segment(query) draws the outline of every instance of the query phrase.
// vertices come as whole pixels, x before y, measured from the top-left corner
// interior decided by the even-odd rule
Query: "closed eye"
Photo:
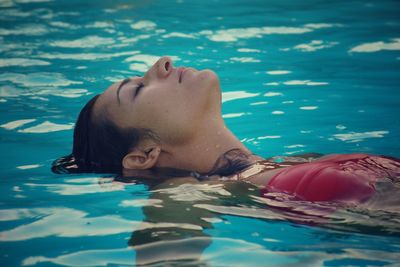
[[[140,90],[144,87],[144,85],[141,81],[137,86],[134,93],[134,97],[137,98],[135,97],[139,94]]]

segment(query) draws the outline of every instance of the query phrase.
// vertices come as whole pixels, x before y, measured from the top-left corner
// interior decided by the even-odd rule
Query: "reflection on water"
[[[88,214],[79,210],[75,210],[66,208],[41,208],[28,210],[26,209],[19,210],[15,209],[11,210],[1,210],[1,213],[6,217],[2,220],[19,220],[36,219],[32,223],[21,225],[12,229],[1,232],[0,241],[23,241],[36,238],[42,238],[51,236],[68,237],[81,237],[86,236],[109,235],[127,232],[130,232],[135,224],[139,224],[140,222],[129,221],[118,216],[111,216],[87,217]]]
[[[3,154],[0,170],[0,266],[40,265],[93,266],[176,263],[198,266],[263,266],[266,262],[276,266],[397,265],[400,248],[399,184],[383,180],[378,183],[376,197],[357,207],[340,206],[330,203],[307,203],[294,200],[284,194],[272,194],[262,199],[256,187],[244,183],[198,182],[182,179],[161,182],[137,181],[118,181],[109,176],[87,175],[54,176],[48,167],[57,156],[70,153],[73,125],[83,103],[113,83],[129,76],[142,75],[161,55],[170,55],[176,66],[192,66],[198,69],[212,68],[219,76],[222,88],[223,116],[231,130],[256,154],[277,159],[305,152],[332,153],[363,152],[399,156],[399,95],[397,90],[400,79],[399,3],[387,0],[371,3],[348,1],[345,5],[332,2],[310,0],[303,3],[286,1],[211,1],[206,5],[200,1],[94,1],[2,0],[0,4],[0,148]]]
[[[388,42],[380,41],[376,42],[361,44],[355,47],[351,48],[352,49],[348,52],[360,52],[367,53],[378,52],[384,50],[400,50],[400,40],[399,38],[395,38]]]
[[[47,262],[63,266],[75,266],[77,267],[82,266],[83,262],[86,266],[103,266],[111,264],[121,266],[132,266],[135,260],[130,248],[122,248],[118,249],[108,249],[88,250],[84,250],[77,252],[64,254],[57,257],[32,256],[27,258],[22,261],[22,266],[34,266],[38,264]]]
[[[194,179],[189,180],[178,178],[148,185],[150,196],[140,199],[141,191],[133,191],[134,195],[121,197],[108,207],[121,214],[107,215],[104,211],[99,213],[86,205],[81,208],[53,207],[45,208],[10,208],[0,210],[0,223],[13,222],[15,226],[4,227],[0,234],[0,241],[5,243],[35,240],[39,241],[48,238],[84,238],[97,237],[107,239],[130,235],[129,241],[124,238],[117,245],[94,249],[73,250],[56,257],[43,256],[37,253],[23,259],[22,265],[34,265],[44,261],[69,266],[78,266],[83,259],[89,267],[107,264],[153,264],[163,261],[199,264],[210,262],[217,264],[231,263],[238,267],[246,261],[257,264],[262,257],[269,257],[279,265],[294,264],[321,264],[336,260],[345,259],[351,255],[357,259],[372,260],[385,255],[384,263],[396,263],[397,256],[381,250],[381,245],[388,249],[396,249],[397,239],[400,234],[399,184],[388,180],[383,180],[377,184],[377,193],[373,199],[358,207],[341,206],[336,203],[314,203],[298,201],[285,194],[271,193],[265,197],[260,197],[258,189],[252,185],[241,182],[222,183],[217,181],[199,183]],[[43,184],[27,183],[17,189],[18,193],[24,192],[28,194],[31,189],[44,188],[46,192],[68,198],[73,202],[80,202],[79,197],[85,194],[108,194],[119,191],[128,192],[136,189],[139,181],[119,179],[88,177],[66,179],[58,184]],[[253,255],[252,259],[237,257],[234,262],[226,254],[227,250],[237,253],[246,251],[246,255]],[[133,209],[142,209],[145,217],[141,220],[134,220],[128,215]],[[378,247],[372,246],[367,242],[371,237],[371,233]],[[59,202],[61,198],[53,197],[53,201]],[[123,246],[128,241],[129,249]],[[109,200],[112,195],[102,197]]]

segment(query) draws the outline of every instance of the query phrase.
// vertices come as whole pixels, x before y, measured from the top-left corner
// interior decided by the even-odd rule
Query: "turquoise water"
[[[376,196],[393,195],[387,209],[364,207],[340,210],[333,214],[317,213],[327,207],[309,203],[274,202],[259,198],[256,188],[244,183],[182,184],[165,184],[151,185],[142,181],[118,182],[105,175],[55,175],[50,172],[51,162],[59,156],[68,154],[71,149],[73,125],[80,109],[88,99],[124,77],[141,74],[162,55],[170,55],[176,66],[191,66],[198,69],[211,68],[219,75],[223,92],[223,114],[228,126],[252,151],[264,157],[293,155],[308,152],[316,152],[324,154],[362,152],[400,157],[400,72],[400,3],[396,1],[90,1],[55,1],[1,0],[0,6],[0,150],[3,154],[0,169],[0,266],[132,266],[137,263],[160,266],[168,262],[180,265],[243,266],[378,266],[399,264],[400,240],[400,226],[399,195],[382,186]]]

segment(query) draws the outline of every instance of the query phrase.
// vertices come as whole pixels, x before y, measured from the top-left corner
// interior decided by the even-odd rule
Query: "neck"
[[[160,156],[157,167],[170,167],[174,168],[194,171],[206,174],[221,174],[225,175],[229,167],[238,168],[242,166],[248,166],[261,158],[252,154],[223,123],[220,127],[211,127],[202,131],[197,131],[195,137],[189,142],[181,146],[166,147]]]

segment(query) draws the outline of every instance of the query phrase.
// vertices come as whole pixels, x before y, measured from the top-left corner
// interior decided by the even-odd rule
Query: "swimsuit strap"
[[[292,165],[276,163],[277,162],[273,162],[266,160],[261,160],[256,162],[250,166],[239,172],[229,177],[222,177],[226,180],[236,180],[247,181],[249,178],[262,172],[275,169],[280,168],[292,166]]]

